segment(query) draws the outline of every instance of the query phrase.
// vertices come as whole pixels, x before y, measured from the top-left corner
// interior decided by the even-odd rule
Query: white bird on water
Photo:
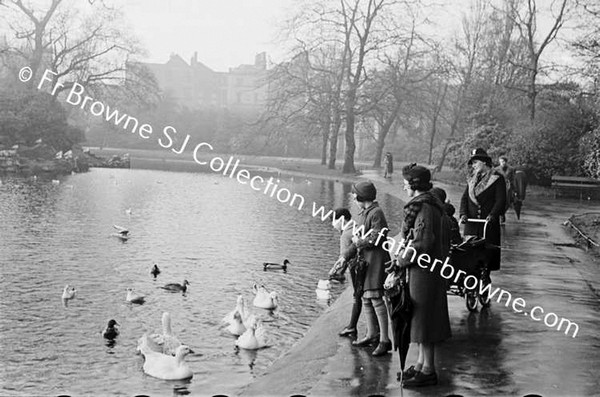
[[[162,316],[162,334],[154,334],[150,336],[157,346],[158,345],[160,348],[162,353],[170,355],[174,355],[178,347],[182,345],[178,338],[173,334],[171,327],[171,317],[168,312],[164,312]]]
[[[117,225],[113,225],[113,229],[114,227],[118,232],[113,234],[113,236],[117,237],[123,240],[126,240],[130,238],[129,234],[128,236],[129,230],[123,227]]]
[[[75,298],[76,293],[76,289],[74,287],[70,287],[68,284],[64,287],[62,297],[63,300],[70,300],[74,298]]]
[[[254,318],[253,319],[247,330],[238,338],[236,342],[236,346],[248,350],[255,350],[263,348],[268,346],[268,342],[265,331],[262,325],[262,321],[258,319]]]
[[[132,288],[128,288],[127,290],[127,294],[126,301],[130,303],[141,304],[145,303],[145,297],[142,295],[136,293]]]
[[[167,380],[179,380],[193,378],[193,373],[188,365],[185,361],[185,357],[189,354],[194,352],[188,346],[182,345],[177,348],[174,356],[155,351],[151,346],[152,342],[146,333],[140,339],[138,343],[138,350],[141,352],[145,359],[143,366],[143,371],[147,374],[156,378]]]
[[[224,317],[222,321],[228,325],[227,329],[231,334],[240,336],[239,335],[243,334],[250,325],[253,317],[254,317],[251,313],[246,304],[245,298],[240,294],[237,299],[236,306],[233,310]]]
[[[255,284],[253,286],[253,290],[255,294],[255,297],[253,301],[253,305],[260,308],[267,309],[275,309],[278,305],[278,294],[275,292],[269,292],[262,284],[260,287]]]

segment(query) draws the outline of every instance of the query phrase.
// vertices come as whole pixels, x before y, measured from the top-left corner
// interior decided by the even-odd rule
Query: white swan
[[[278,305],[278,296],[276,292],[269,292],[262,284],[259,288],[255,283],[253,289],[255,296],[253,303],[254,306],[265,309],[275,309]]]
[[[238,338],[236,342],[236,346],[243,349],[250,350],[256,350],[268,346],[268,343],[264,329],[261,321],[254,318],[248,329]]]
[[[67,284],[64,288],[63,290],[62,299],[65,301],[75,298],[76,293],[76,289],[73,287],[71,287]]]
[[[142,295],[135,293],[133,289],[132,288],[128,288],[127,290],[127,294],[126,301],[130,303],[141,304],[145,303],[145,297]]]
[[[143,371],[147,374],[156,378],[167,380],[179,380],[193,378],[193,373],[185,361],[185,356],[193,352],[188,346],[182,345],[177,348],[174,356],[161,353],[154,350],[150,347],[149,337],[145,334],[139,341],[138,348],[144,357]]]
[[[162,334],[154,334],[150,336],[156,344],[160,346],[163,354],[174,355],[176,350],[179,346],[183,345],[179,340],[173,333],[171,329],[171,317],[168,312],[164,312],[162,316]]]
[[[235,313],[239,313],[243,322],[247,321],[246,320],[250,314],[250,311],[247,306],[246,301],[243,295],[238,295],[235,308],[225,316],[222,320],[223,323],[230,324],[233,322]]]
[[[243,334],[247,329],[245,325],[239,312],[235,312],[232,320],[229,324],[227,328],[228,331],[233,335],[239,336]]]

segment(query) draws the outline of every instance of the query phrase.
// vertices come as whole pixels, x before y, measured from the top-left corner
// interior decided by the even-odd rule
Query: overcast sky
[[[294,0],[122,0],[122,9],[134,30],[145,45],[149,53],[147,61],[164,63],[169,59],[169,55],[174,52],[182,56],[188,62],[195,51],[198,51],[198,60],[215,71],[227,71],[229,67],[233,67],[243,63],[252,64],[256,53],[266,51],[274,57],[281,58],[283,50],[274,43],[280,23],[284,20]]]
[[[168,61],[170,53],[177,53],[189,62],[194,53],[198,51],[198,60],[215,71],[226,71],[241,64],[252,64],[256,54],[265,51],[273,62],[285,61],[286,49],[276,40],[284,21],[296,13],[305,1],[301,0],[107,0],[107,3],[115,5],[122,10],[127,26],[122,27],[135,34],[149,52],[142,61],[162,63]],[[446,39],[452,37],[459,28],[462,13],[466,11],[471,0],[430,0],[438,4],[447,4],[446,8],[429,9],[428,16],[438,25],[430,30]],[[554,43],[545,52],[544,57],[569,62],[570,57],[567,51]],[[65,0],[62,6],[90,10],[89,3],[84,0]],[[37,9],[48,9],[49,0],[24,0],[26,4],[35,4]],[[547,33],[548,22],[541,16],[539,22],[541,32]],[[542,0],[540,9],[549,4]],[[564,27],[561,36],[569,35]],[[4,28],[0,25],[0,34]]]

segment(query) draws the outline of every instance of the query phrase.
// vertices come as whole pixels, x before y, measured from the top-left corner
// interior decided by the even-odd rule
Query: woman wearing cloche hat
[[[370,181],[362,181],[352,185],[352,194],[360,211],[357,223],[359,227],[364,227],[363,236],[355,235],[352,240],[359,252],[368,264],[364,278],[362,301],[363,309],[367,322],[367,335],[362,339],[356,340],[352,344],[358,347],[364,347],[372,345],[377,346],[372,353],[373,356],[382,356],[391,350],[392,344],[388,335],[388,312],[383,300],[383,286],[385,279],[385,263],[390,260],[389,254],[381,245],[387,235],[388,225],[384,213],[375,200],[377,193],[375,186]],[[381,233],[384,238],[376,240],[376,236]],[[379,337],[377,331],[379,327]]]
[[[438,271],[432,271],[417,265],[416,257],[426,253],[432,260],[446,258],[449,250],[449,231],[443,227],[443,203],[431,191],[431,172],[425,167],[414,164],[403,167],[404,188],[409,199],[408,203],[404,206],[404,219],[401,229],[401,234],[395,240],[409,241],[414,254],[407,248],[405,252],[397,257],[399,267],[408,269],[409,292],[413,307],[410,331],[410,342],[417,344],[418,356],[416,364],[404,371],[403,387],[415,387],[435,385],[438,381],[435,365],[435,345],[451,337],[446,291],[446,283]]]
[[[492,168],[492,160],[484,149],[476,148],[471,154],[468,164],[474,169],[462,196],[460,208],[460,217],[461,223],[465,223],[464,235],[484,236],[483,223],[467,222],[467,218],[476,219],[484,219],[489,222],[485,233],[486,241],[499,247],[501,240],[501,232],[499,218],[504,213],[506,200],[506,186],[504,178],[500,173]],[[500,249],[498,248],[491,257],[488,266],[489,270],[498,270],[500,266]]]

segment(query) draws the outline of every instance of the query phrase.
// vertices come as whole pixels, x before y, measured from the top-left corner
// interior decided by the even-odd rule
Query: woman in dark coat
[[[488,222],[485,236],[487,242],[495,245],[499,248],[494,250],[488,266],[489,270],[500,270],[500,255],[501,231],[499,219],[505,210],[506,198],[506,186],[503,176],[497,171],[492,168],[492,160],[483,149],[478,148],[474,150],[468,164],[473,167],[473,173],[463,194],[460,207],[460,217],[461,223],[465,223],[464,235],[474,235],[482,237],[484,224],[482,223],[467,222],[467,218],[476,219],[484,219]]]
[[[378,343],[376,349],[372,352],[372,356],[382,356],[391,350],[392,345],[388,335],[388,312],[383,300],[383,286],[385,279],[385,263],[390,261],[389,253],[376,243],[386,241],[388,226],[383,212],[376,201],[376,187],[370,182],[363,181],[353,185],[352,193],[360,210],[357,225],[364,227],[363,236],[359,233],[353,237],[353,242],[362,256],[368,264],[364,280],[362,297],[363,307],[362,311],[365,315],[367,324],[367,334],[365,338],[353,342],[354,346],[363,347]],[[381,232],[383,239],[376,239]],[[377,326],[379,330],[379,338],[377,338]]]
[[[435,345],[451,336],[446,290],[446,280],[441,277],[439,271],[431,271],[418,265],[414,259],[425,253],[431,258],[430,263],[437,259],[444,261],[449,252],[449,229],[443,226],[443,203],[429,191],[432,187],[430,172],[427,168],[413,164],[403,168],[404,187],[410,200],[404,207],[405,218],[402,225],[401,236],[406,242],[407,247],[402,255],[398,257],[400,268],[409,268],[409,289],[413,307],[410,337],[411,342],[418,344],[419,353],[417,363],[404,372],[404,387],[424,386],[437,384],[437,377],[434,359]],[[414,248],[415,254],[410,247]]]

